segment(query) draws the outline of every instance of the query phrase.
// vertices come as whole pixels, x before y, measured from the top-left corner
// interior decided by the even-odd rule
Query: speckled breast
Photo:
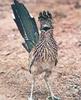
[[[40,62],[54,62],[57,57],[57,50],[58,50],[56,42],[53,37],[53,35],[51,31],[48,31],[48,33],[46,32],[42,32],[40,38],[39,42],[38,43],[35,48],[34,57],[35,57],[35,61]]]

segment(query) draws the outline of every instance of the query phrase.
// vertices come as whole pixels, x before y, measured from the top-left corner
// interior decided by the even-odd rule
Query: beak
[[[44,24],[42,28],[43,30],[48,31],[50,28],[51,27],[46,24]]]

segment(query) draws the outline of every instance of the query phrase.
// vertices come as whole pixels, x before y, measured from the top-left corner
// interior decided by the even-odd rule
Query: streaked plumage
[[[54,67],[56,65],[57,61],[57,54],[58,56],[57,52],[58,48],[56,44],[56,42],[53,37],[53,29],[51,29],[45,32],[43,29],[41,32],[38,43],[37,44],[33,50],[31,51],[30,56],[31,54],[30,61],[33,56],[33,60],[34,60],[32,64],[31,66],[30,64],[31,69],[31,73],[34,73],[35,75],[43,72],[47,70],[48,70],[52,71],[52,67]],[[34,72],[32,69],[32,66],[34,66],[37,70],[38,68],[38,70]],[[40,67],[41,70],[39,70],[39,67]],[[50,66],[51,63],[52,66]],[[37,65],[37,68],[36,67]]]
[[[39,17],[40,27],[40,31],[41,31],[39,35],[39,40],[35,47],[33,49],[30,53],[30,58],[29,56],[30,63],[29,68],[31,73],[35,75],[37,75],[43,72],[46,72],[47,75],[49,70],[51,72],[53,67],[56,66],[57,62],[57,58],[58,52],[57,54],[58,48],[56,42],[53,36],[53,22],[52,15],[47,11],[46,13],[44,10],[42,14],[42,12],[40,13],[38,19]]]
[[[32,77],[34,78],[40,74],[44,72],[45,74],[44,79],[47,85],[49,92],[50,96],[51,94],[52,100],[58,100],[58,98],[54,96],[52,91],[48,82],[48,78],[50,75],[52,71],[52,68],[56,66],[58,61],[57,59],[58,53],[58,48],[55,40],[53,36],[53,19],[51,13],[48,11],[44,11],[39,13],[39,15],[38,19],[40,23],[40,34],[39,34],[37,26],[34,18],[31,17],[28,11],[22,3],[20,3],[16,0],[14,0],[14,4],[12,4],[12,9],[15,16],[15,19],[14,19],[21,34],[25,41],[26,42],[22,44],[29,53],[29,69],[30,73],[34,76]],[[32,96],[34,84],[34,80],[33,80],[31,90],[31,94],[29,98],[27,99],[29,100],[33,100],[33,96]]]

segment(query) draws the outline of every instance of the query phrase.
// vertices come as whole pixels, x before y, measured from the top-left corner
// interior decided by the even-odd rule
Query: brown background
[[[23,2],[35,18],[37,22],[38,26],[39,26],[37,19],[39,12],[43,10],[48,10],[52,12],[54,20],[54,27],[55,27],[54,31],[54,35],[57,42],[59,46],[58,57],[58,63],[57,67],[53,69],[53,72],[49,80],[53,90],[54,94],[62,98],[62,100],[81,100],[81,0],[22,0],[19,2]],[[27,100],[27,98],[28,94],[29,96],[32,77],[26,69],[28,69],[27,62],[28,64],[28,54],[22,45],[23,40],[13,20],[12,15],[11,4],[13,0],[0,0],[0,100]],[[44,81],[41,76],[37,79],[36,80],[36,89],[37,93],[35,93],[39,99],[37,100],[45,100],[46,95],[46,88],[44,82]]]

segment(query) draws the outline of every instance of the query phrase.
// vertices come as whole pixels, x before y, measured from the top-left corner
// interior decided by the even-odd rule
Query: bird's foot
[[[56,96],[48,96],[48,99],[45,100],[60,100],[62,99]]]
[[[33,97],[29,96],[31,97],[28,97],[28,100],[34,100]]]

